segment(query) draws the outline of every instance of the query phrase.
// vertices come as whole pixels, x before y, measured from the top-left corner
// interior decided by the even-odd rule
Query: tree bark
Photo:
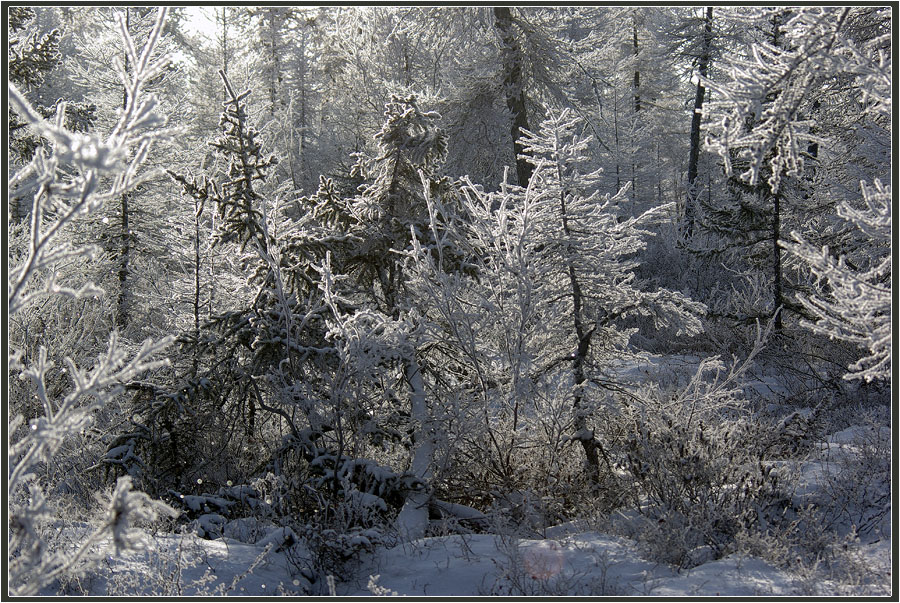
[[[277,27],[275,14],[271,12],[268,15],[269,24],[270,46],[270,56],[271,64],[270,68],[274,71],[270,74],[269,85],[269,109],[270,117],[274,117],[276,112],[278,89],[278,85],[281,79],[277,43]]]
[[[524,149],[519,141],[522,129],[530,129],[528,125],[526,106],[526,97],[523,84],[522,65],[522,52],[513,32],[512,25],[512,15],[509,7],[494,7],[495,23],[503,45],[502,55],[505,75],[504,82],[504,92],[507,106],[512,116],[511,133],[516,164],[517,182],[522,187],[527,186],[533,172],[533,166],[520,156],[524,153]]]
[[[434,427],[428,409],[424,382],[420,367],[415,357],[415,351],[410,349],[406,363],[406,379],[411,389],[411,417],[418,425],[415,449],[410,470],[426,487],[414,490],[409,493],[396,520],[396,525],[401,535],[409,540],[414,540],[424,537],[428,523],[428,505],[431,495],[427,487],[432,477],[432,466],[435,449],[434,442]]]
[[[221,41],[222,55],[222,70],[227,77],[229,60],[228,51],[228,41],[227,12],[227,7],[223,6],[221,15],[222,31]],[[227,102],[228,98],[227,89],[223,86],[223,102]]]
[[[129,199],[129,193],[125,192],[121,197],[120,212],[121,220],[119,266],[118,274],[119,286],[117,305],[116,326],[122,330],[127,326],[128,322],[127,292],[129,271],[130,248]],[[122,111],[127,110],[128,100],[128,89],[124,86]],[[126,7],[125,16],[125,23],[126,31],[130,26],[130,9]],[[127,74],[129,68],[127,52],[124,56],[124,69]]]
[[[684,224],[684,234],[686,239],[690,238],[693,233],[695,214],[696,192],[695,188],[698,172],[700,141],[701,113],[705,98],[705,89],[702,79],[707,76],[710,62],[710,53],[712,37],[712,23],[713,9],[710,5],[706,10],[704,29],[698,67],[699,73],[701,77],[698,81],[695,95],[694,110],[691,121],[687,195],[685,207]]]
[[[782,328],[782,316],[781,307],[783,304],[783,292],[781,258],[781,248],[779,244],[780,238],[780,213],[781,209],[780,204],[781,192],[776,192],[773,199],[773,230],[772,237],[774,258],[773,295],[774,331],[779,332]]]
[[[634,109],[635,113],[639,112],[641,108],[640,89],[640,75],[637,60],[639,52],[638,37],[637,25],[636,18],[633,17],[633,54],[635,62],[635,67],[633,79]]]
[[[592,430],[588,428],[588,414],[583,405],[583,388],[586,382],[584,366],[588,356],[591,340],[595,327],[586,328],[583,306],[583,293],[571,258],[572,252],[567,248],[563,248],[569,281],[569,292],[572,298],[573,308],[572,318],[576,342],[576,349],[572,356],[573,368],[573,426],[575,430],[573,437],[581,443],[585,454],[586,470],[589,483],[595,486],[599,481],[600,454],[604,454],[600,444],[595,438]],[[569,227],[565,188],[561,186],[560,203],[560,223],[564,240],[571,241],[571,231]],[[557,164],[557,175],[561,185],[565,181],[561,165]]]
[[[780,235],[780,227],[781,197],[780,188],[773,194],[773,228],[772,232],[773,254],[773,311],[774,323],[773,328],[777,334],[782,330],[782,316],[781,307],[783,303],[783,281],[781,260]],[[773,45],[777,48],[782,47],[782,37],[781,26],[788,13],[778,13],[773,16]]]
[[[637,134],[640,128],[638,122],[638,118],[641,108],[640,85],[640,73],[638,67],[639,44],[638,40],[637,19],[636,14],[632,12],[632,39],[634,63],[633,86],[633,106],[634,112],[632,129],[630,134],[632,143],[631,154],[631,186],[630,195],[632,199],[633,212],[637,213],[637,184],[636,179],[638,167],[636,157],[641,151],[638,149]]]
[[[194,293],[193,303],[194,325],[194,340],[195,344],[193,363],[193,373],[195,377],[199,368],[200,316],[201,288],[201,266],[200,237],[202,205],[195,198],[194,207]]]

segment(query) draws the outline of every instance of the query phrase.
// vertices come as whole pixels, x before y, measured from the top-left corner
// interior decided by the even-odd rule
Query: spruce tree
[[[28,97],[33,97],[35,92],[41,89],[48,73],[57,68],[62,58],[59,50],[60,30],[54,29],[41,35],[31,29],[35,14],[35,10],[27,7],[9,7],[7,76]],[[47,143],[37,135],[26,120],[11,108],[8,114],[8,124],[10,159],[14,163],[19,165],[29,162],[38,147]],[[96,106],[91,103],[65,102],[65,125],[70,131],[87,132],[95,121]],[[9,217],[13,222],[27,217],[27,209],[18,195],[10,195]],[[58,102],[47,107],[35,101],[32,107],[45,119],[54,118]]]

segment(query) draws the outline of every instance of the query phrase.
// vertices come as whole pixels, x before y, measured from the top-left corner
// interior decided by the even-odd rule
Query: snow
[[[220,514],[212,513],[208,513],[200,516],[193,524],[200,535],[212,538],[222,534],[226,522],[226,518]]]
[[[433,499],[430,505],[438,509],[441,514],[454,517],[460,520],[469,520],[475,523],[487,521],[485,514],[478,510],[467,506]]]
[[[672,579],[664,581],[655,587],[652,594],[656,596],[678,596],[693,595],[716,596],[788,596],[796,593],[794,582],[790,577],[762,560],[738,556],[730,556],[720,560],[710,562],[688,571]]]
[[[182,495],[179,498],[185,506],[194,511],[210,512],[215,508],[222,509],[226,509],[234,503],[218,496]]]
[[[262,532],[262,528],[259,521],[252,516],[247,518],[240,518],[230,521],[224,526],[222,536],[244,543],[252,544],[258,541]]]
[[[421,370],[413,356],[407,359],[406,376],[412,391],[411,398],[411,417],[421,426],[420,433],[426,434],[417,443],[412,461],[411,472],[426,484],[431,474],[431,465],[434,455],[433,427],[427,406],[424,383]],[[424,489],[419,489],[408,494],[407,499],[396,520],[396,527],[402,537],[414,540],[424,535],[428,522],[428,503],[430,496]]]
[[[573,524],[547,530],[557,538],[519,539],[511,535],[479,534],[424,538],[377,550],[360,564],[356,579],[336,585],[336,595],[355,598],[374,595],[373,590],[414,597],[449,596],[533,595],[694,597],[699,596],[795,596],[802,593],[802,580],[760,559],[736,554],[683,571],[643,559],[634,543],[627,539],[589,531],[572,533]],[[227,538],[206,541],[193,535],[157,537],[155,554],[133,553],[107,563],[100,576],[91,581],[93,595],[104,594],[110,585],[125,584],[136,577],[147,580],[148,572],[160,572],[160,565],[167,563],[170,570],[180,554],[181,579],[167,586],[167,594],[263,596],[277,594],[302,594],[309,584],[290,563],[284,550],[273,545],[284,542],[285,531],[272,529],[269,535],[253,546]],[[887,539],[860,549],[889,574],[891,546]]]
[[[890,441],[891,435],[891,431],[889,427],[885,426],[853,426],[835,433],[828,437],[828,442],[832,444],[845,445],[852,445],[871,440],[878,439],[885,441]]]
[[[377,575],[376,585],[402,596],[574,595],[675,596],[713,595],[728,596],[785,595],[795,592],[793,578],[761,560],[736,556],[711,562],[680,574],[664,565],[643,560],[629,540],[586,531],[560,539],[528,540],[490,534],[460,535],[420,539],[376,552],[361,565],[357,580],[336,585],[336,595],[354,597],[371,596],[370,578]],[[167,594],[265,596],[279,593],[299,595],[308,584],[289,563],[285,554],[258,544],[253,546],[229,539],[205,540],[190,535],[157,538],[156,558],[145,553],[130,554],[109,563],[100,578],[92,580],[95,596],[111,586],[130,583],[129,579],[150,579],[148,571],[159,571],[160,559],[167,559],[171,566],[179,553],[183,567],[177,584],[169,584]],[[247,568],[259,564],[248,575]]]
[[[256,542],[256,547],[265,547],[271,545],[277,551],[283,547],[288,546],[300,540],[290,527],[276,527],[267,531],[263,538]]]
[[[529,537],[518,537],[510,532],[418,537],[407,534],[391,547],[377,544],[385,539],[361,531],[351,541],[365,551],[343,581],[334,581],[334,594],[354,598],[390,593],[415,598],[440,596],[590,596],[685,597],[829,596],[889,593],[892,575],[891,512],[867,537],[848,542],[855,562],[866,568],[867,582],[850,584],[826,573],[810,573],[809,567],[778,567],[759,557],[736,553],[717,559],[711,547],[698,547],[690,552],[692,569],[681,569],[647,558],[647,548],[624,535],[636,534],[647,518],[633,509],[621,509],[599,525],[616,534],[601,532],[586,520],[577,520],[531,532]],[[231,595],[248,596],[329,594],[332,587],[325,578],[314,584],[302,570],[311,553],[293,530],[249,518],[227,520],[217,513],[207,513],[194,520],[182,534],[146,534],[147,549],[107,558],[89,575],[62,585],[64,594],[112,595],[215,596]],[[777,471],[792,480],[792,503],[796,509],[811,503],[824,503],[842,462],[860,453],[861,445],[877,438],[890,442],[890,429],[855,426],[825,436],[811,457],[774,462]],[[431,505],[447,514],[475,519],[490,527],[490,517],[470,507],[432,500]],[[357,505],[382,508],[382,498],[353,490]],[[216,497],[184,497],[187,508],[209,506]],[[71,540],[78,540],[77,528],[65,528]]]
[[[292,569],[285,555],[268,550],[265,546],[245,544],[226,538],[207,540],[190,533],[180,535],[172,534],[154,536],[150,548],[104,559],[97,570],[69,585],[70,594],[97,596],[133,595],[156,596],[212,596],[233,595],[254,597],[280,594],[301,595],[306,582],[301,576],[292,576]],[[50,595],[57,593],[47,592],[41,594]]]
[[[402,596],[422,597],[441,596],[535,595],[692,597],[697,596],[795,596],[803,592],[800,579],[762,560],[736,554],[679,572],[671,567],[642,559],[632,541],[590,531],[555,539],[531,540],[491,534],[459,535],[419,539],[373,553],[360,567],[356,579],[336,586],[336,594],[355,598],[372,595],[372,579],[377,587]],[[153,552],[131,553],[117,559],[109,558],[98,574],[81,583],[90,585],[89,594],[97,596],[115,592],[117,588],[139,586],[141,594],[261,596],[279,594],[302,595],[309,584],[290,563],[285,552],[264,546],[284,537],[275,530],[255,546],[226,538],[206,541],[193,535],[156,537]],[[889,574],[891,546],[889,541],[880,541],[861,550]],[[174,583],[164,584],[160,567],[172,572],[179,558],[180,576]]]
[[[353,489],[348,492],[349,498],[357,507],[376,510],[387,511],[387,505],[382,498],[372,494]]]

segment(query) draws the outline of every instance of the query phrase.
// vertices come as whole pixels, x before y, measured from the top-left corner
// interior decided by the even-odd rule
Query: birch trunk
[[[428,506],[430,496],[429,485],[433,473],[431,469],[435,450],[434,441],[433,424],[427,406],[424,382],[420,367],[412,350],[406,364],[406,378],[411,390],[411,416],[417,425],[419,430],[411,466],[411,472],[424,483],[426,487],[410,492],[397,518],[396,525],[401,537],[411,540],[423,538],[429,521]]]

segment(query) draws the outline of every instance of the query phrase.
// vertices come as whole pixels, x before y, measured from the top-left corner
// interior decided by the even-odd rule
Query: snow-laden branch
[[[838,214],[871,238],[873,251],[881,251],[881,257],[875,257],[868,269],[852,269],[842,257],[835,257],[826,246],[820,249],[807,242],[796,232],[791,233],[795,242],[782,242],[783,247],[806,262],[819,282],[818,292],[813,295],[800,295],[799,300],[816,320],[802,323],[815,332],[829,337],[851,342],[868,351],[867,355],[851,366],[845,379],[890,379],[891,373],[891,188],[876,180],[871,186],[861,183],[864,207],[858,208],[844,201],[838,208]]]
[[[731,59],[723,68],[728,75],[722,82],[703,77],[702,84],[713,91],[716,99],[704,105],[704,113],[710,121],[705,143],[707,148],[722,157],[727,175],[731,176],[738,161],[741,179],[750,185],[756,185],[768,166],[767,184],[773,193],[777,193],[782,177],[800,174],[804,167],[804,154],[809,144],[827,144],[814,133],[814,121],[804,114],[814,94],[831,78],[841,74],[859,72],[864,64],[874,67],[872,58],[857,50],[844,31],[849,8],[830,7],[826,9],[803,8],[786,24],[774,23],[773,42],[753,44],[747,57]],[[782,27],[791,35],[786,43]]]

